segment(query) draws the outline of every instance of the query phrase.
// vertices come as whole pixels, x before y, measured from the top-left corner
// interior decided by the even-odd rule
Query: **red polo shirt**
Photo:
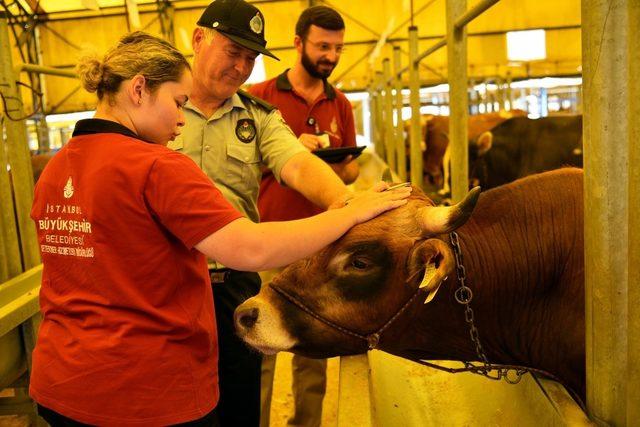
[[[30,394],[40,404],[82,423],[120,426],[167,425],[201,418],[216,406],[218,398],[217,375],[217,335],[211,289],[205,256],[192,247],[201,240],[241,216],[226,201],[212,183],[188,157],[162,146],[141,141],[129,130],[113,122],[93,119],[79,122],[72,138],[50,161],[37,183],[31,215],[35,222],[44,266],[40,301],[43,319],[33,357]]]
[[[303,133],[315,134],[328,133],[331,147],[350,147],[356,145],[354,121],[351,105],[345,95],[325,81],[325,89],[323,94],[310,105],[293,88],[287,77],[288,70],[276,78],[255,85],[250,88],[249,92],[271,103],[279,109],[284,119],[298,137]],[[271,173],[266,173],[262,179],[258,201],[258,207],[262,221],[277,221],[298,219],[311,216],[323,211],[296,191],[279,184]]]

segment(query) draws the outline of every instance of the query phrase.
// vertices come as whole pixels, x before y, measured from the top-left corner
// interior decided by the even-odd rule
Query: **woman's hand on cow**
[[[356,224],[367,221],[387,211],[401,206],[407,203],[407,199],[411,193],[412,189],[410,186],[403,186],[398,188],[387,190],[390,187],[385,183],[375,184],[370,190],[359,192],[352,198],[346,201],[344,209],[353,214]]]

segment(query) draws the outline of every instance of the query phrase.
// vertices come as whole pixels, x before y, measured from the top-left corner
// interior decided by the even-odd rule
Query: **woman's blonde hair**
[[[87,54],[80,59],[76,67],[76,71],[84,88],[89,92],[97,92],[98,99],[102,100],[105,95],[113,95],[118,91],[122,81],[133,78],[137,74],[145,77],[147,89],[152,92],[161,84],[168,81],[179,81],[185,69],[190,70],[190,65],[184,56],[174,47],[167,42],[154,36],[140,31],[136,31],[121,38],[117,45],[106,53],[101,60],[97,54]]]

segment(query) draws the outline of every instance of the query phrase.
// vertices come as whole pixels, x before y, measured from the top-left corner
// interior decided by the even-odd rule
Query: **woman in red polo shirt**
[[[190,66],[182,55],[168,43],[139,31],[125,37],[102,59],[84,58],[77,68],[85,89],[97,93],[99,100],[95,118],[78,122],[70,142],[51,160],[38,181],[31,215],[36,223],[44,267],[40,300],[43,319],[33,359],[30,392],[45,419],[52,425],[164,425],[184,423],[188,425],[215,425],[214,409],[217,402],[217,336],[205,254],[236,270],[257,271],[285,265],[321,249],[357,223],[405,203],[409,190],[367,194],[345,206],[308,219],[291,222],[254,224],[233,209],[191,159],[164,146],[179,133],[185,119],[181,110],[191,89]]]

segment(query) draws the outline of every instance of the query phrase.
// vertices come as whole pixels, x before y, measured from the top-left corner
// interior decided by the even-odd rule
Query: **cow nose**
[[[236,324],[241,326],[246,329],[250,329],[254,326],[258,319],[259,313],[259,309],[255,307],[250,308],[240,308],[236,311],[234,315]]]

